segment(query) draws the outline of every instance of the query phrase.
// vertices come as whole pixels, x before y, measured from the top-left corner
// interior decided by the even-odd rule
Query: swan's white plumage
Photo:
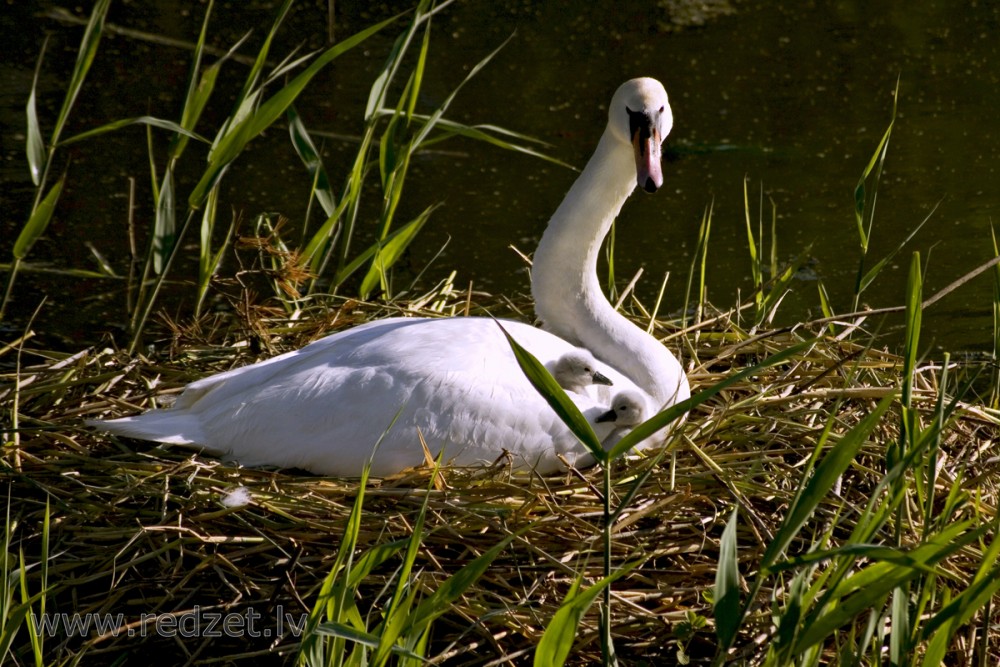
[[[616,393],[608,410],[597,417],[595,425],[605,424],[604,428],[599,436],[605,450],[610,450],[628,433],[635,427],[644,422],[648,418],[646,400],[642,393],[637,391],[627,389]],[[607,431],[610,425],[611,431]]]
[[[434,454],[445,449],[445,460],[459,465],[489,463],[508,451],[515,465],[550,472],[560,468],[559,454],[571,463],[588,464],[590,457],[524,377],[497,323],[487,318],[392,318],[362,325],[260,363],[214,375],[190,384],[171,408],[111,421],[93,422],[99,429],[125,436],[198,447],[252,465],[296,466],[323,474],[357,476],[381,437],[372,465],[373,475],[388,475],[424,461],[418,430]],[[688,383],[677,360],[660,343],[616,312],[602,295],[596,274],[596,259],[602,238],[638,180],[649,189],[659,185],[659,144],[670,128],[670,111],[662,85],[651,79],[632,79],[617,90],[609,110],[609,124],[594,155],[551,220],[535,255],[532,284],[537,311],[548,332],[518,322],[502,322],[511,336],[547,365],[582,345],[600,359],[599,371],[612,380],[616,391],[635,390],[646,402],[648,415],[689,395]],[[570,394],[592,424],[607,407],[588,395]],[[634,129],[637,116],[646,121],[644,135]]]
[[[596,385],[606,386],[613,383],[599,371],[599,365],[597,361],[589,351],[580,348],[573,351],[565,353],[553,363],[549,364],[548,370],[559,385],[566,391],[581,394],[587,394],[590,388]]]

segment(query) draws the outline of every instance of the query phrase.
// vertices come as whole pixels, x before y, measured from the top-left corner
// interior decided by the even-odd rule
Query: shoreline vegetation
[[[923,294],[924,263],[912,252],[907,288],[900,298],[906,344],[895,354],[873,344],[884,312],[833,313],[821,284],[817,298],[824,318],[778,329],[772,324],[798,265],[778,265],[774,224],[745,191],[747,237],[754,294],[734,308],[717,308],[703,299],[712,216],[707,208],[680,313],[638,301],[630,286],[615,293],[614,244],[609,245],[610,286],[621,310],[680,354],[695,394],[664,447],[642,456],[618,452],[602,465],[546,477],[511,471],[503,457],[481,470],[440,467],[429,446],[427,465],[386,479],[335,480],[292,471],[243,468],[186,450],[98,435],[82,421],[165,407],[187,382],[296,348],[329,333],[385,316],[493,316],[533,321],[530,301],[460,288],[449,275],[429,289],[394,288],[392,267],[433,214],[433,206],[404,223],[395,219],[412,155],[457,136],[545,158],[531,139],[498,127],[459,125],[445,115],[461,84],[438,110],[417,111],[433,16],[450,3],[426,3],[314,54],[296,54],[270,70],[269,37],[257,55],[232,114],[210,137],[197,125],[222,64],[202,65],[212,3],[194,51],[190,84],[180,121],[138,116],[66,138],[61,133],[98,48],[109,1],[96,1],[63,106],[49,133],[28,100],[27,157],[38,193],[7,264],[5,295],[15,294],[34,242],[44,234],[74,167],[63,164],[62,146],[137,125],[172,137],[165,155],[150,149],[155,225],[129,276],[129,342],[66,353],[35,348],[30,322],[20,337],[0,343],[0,408],[7,507],[0,570],[0,656],[19,665],[114,663],[158,652],[191,664],[501,664],[990,665],[1000,662],[995,596],[1000,586],[998,487],[1000,479],[1000,375],[994,356],[980,361],[920,358],[922,310],[985,271],[995,283],[993,340],[1000,346],[1000,268],[994,259],[934,295]],[[381,76],[373,83],[354,166],[347,175],[330,175],[294,108],[294,100],[323,66],[379,30],[398,31]],[[224,229],[218,186],[249,140],[283,120],[310,181],[314,226],[293,244],[281,221],[260,215],[247,233]],[[896,109],[855,189],[859,252],[854,304],[912,236],[884,258],[868,257],[877,189]],[[198,247],[197,308],[181,317],[166,317],[157,299],[179,252]],[[212,145],[199,181],[178,184],[175,165],[195,146]],[[52,618],[101,620],[82,634],[54,628]],[[356,237],[361,222],[378,227],[377,242],[359,250]],[[229,300],[233,312],[223,315],[204,307],[213,291]],[[235,259],[236,274],[221,274],[222,258]],[[283,3],[270,36],[291,4]]]

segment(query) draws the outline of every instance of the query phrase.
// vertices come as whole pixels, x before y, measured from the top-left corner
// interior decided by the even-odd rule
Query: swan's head
[[[647,192],[655,192],[663,183],[660,146],[672,127],[673,119],[666,92],[662,84],[655,79],[646,77],[629,80],[620,86],[614,95],[609,110],[609,127],[618,139],[632,146],[635,157],[637,184]]]
[[[615,395],[610,409],[596,418],[596,423],[613,422],[618,427],[633,427],[639,425],[645,420],[646,402],[644,397],[636,391],[630,390],[624,390]]]

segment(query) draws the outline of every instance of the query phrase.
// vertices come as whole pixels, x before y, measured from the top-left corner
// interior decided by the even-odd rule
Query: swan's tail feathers
[[[101,431],[121,436],[164,443],[201,447],[206,440],[197,417],[188,413],[167,409],[165,410],[154,410],[135,416],[111,420],[88,420],[86,424]]]

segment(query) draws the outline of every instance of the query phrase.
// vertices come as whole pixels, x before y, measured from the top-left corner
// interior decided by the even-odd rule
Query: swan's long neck
[[[673,401],[677,390],[677,362],[667,349],[616,311],[602,293],[597,274],[597,262],[603,240],[625,201],[636,186],[636,172],[632,147],[616,139],[608,128],[602,137],[594,154],[551,219],[535,252],[532,271],[532,291],[537,314],[546,329],[571,342],[587,348],[598,358],[619,370],[647,392],[661,405]]]

